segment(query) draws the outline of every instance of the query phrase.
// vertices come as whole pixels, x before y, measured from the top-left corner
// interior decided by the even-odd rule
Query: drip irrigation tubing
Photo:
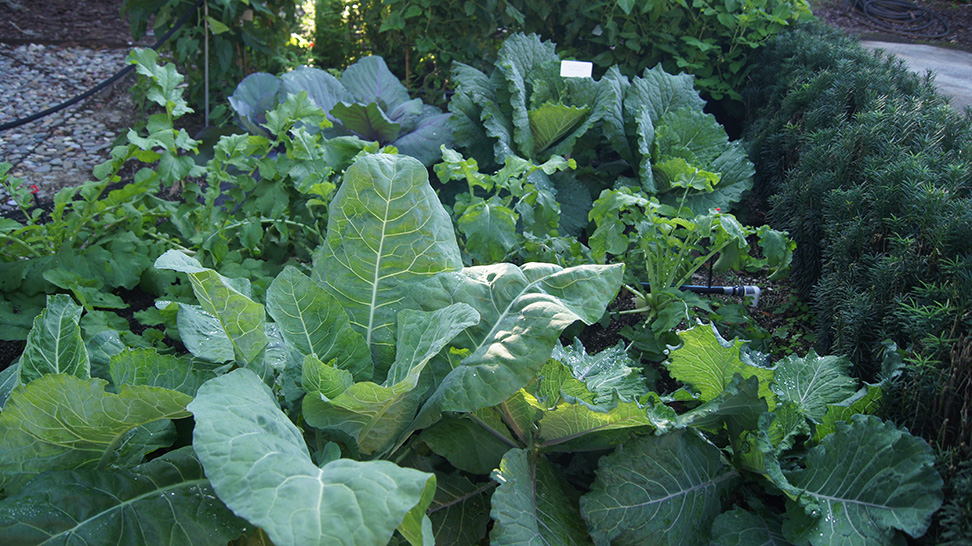
[[[96,86],[57,105],[37,113],[0,125],[0,132],[20,126],[42,118],[71,106],[89,97],[111,85],[136,69],[134,65],[128,65]],[[157,50],[162,45],[186,22],[193,13],[201,7],[206,0],[198,0],[194,6],[186,11],[182,16],[154,45],[150,46],[152,50]]]
[[[878,28],[894,33],[921,39],[931,39],[942,38],[948,35],[950,31],[949,25],[934,11],[924,8],[906,0],[847,0],[846,4],[852,9],[860,13],[867,22]]]

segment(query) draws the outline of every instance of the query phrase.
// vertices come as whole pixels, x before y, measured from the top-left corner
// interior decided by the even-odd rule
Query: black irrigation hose
[[[883,30],[912,37],[930,39],[946,37],[950,31],[949,25],[935,12],[916,5],[906,0],[848,0],[846,4],[863,15],[867,22]]]
[[[92,88],[60,104],[29,116],[0,125],[0,132],[20,126],[42,118],[71,106],[89,97],[111,85],[131,72],[135,69],[135,65],[128,65],[109,78]],[[156,50],[170,38],[206,0],[198,0],[193,8],[186,11],[183,15],[150,49]]]

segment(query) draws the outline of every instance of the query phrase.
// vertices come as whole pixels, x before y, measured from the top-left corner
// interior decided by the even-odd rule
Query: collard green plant
[[[578,172],[554,175],[552,184],[562,204],[572,201],[587,203],[604,189],[620,184],[638,186],[667,204],[687,206],[699,214],[714,206],[729,210],[751,186],[752,167],[738,143],[732,143],[712,116],[702,112],[703,103],[687,74],[672,76],[657,66],[630,80],[613,67],[601,79],[561,77],[559,57],[552,42],[542,42],[537,35],[513,34],[503,43],[491,74],[457,62],[453,72],[457,92],[450,104],[457,145],[484,168],[503,165],[511,155],[539,164],[558,154],[578,161]],[[577,226],[575,233],[585,226],[589,203],[570,211],[569,219]]]
[[[557,343],[567,326],[598,322],[623,283],[623,265],[492,264],[463,268],[448,214],[431,189],[423,164],[408,156],[364,154],[347,170],[329,207],[328,228],[309,276],[287,267],[269,283],[264,300],[249,280],[222,275],[181,251],[169,250],[154,263],[188,281],[198,303],[158,301],[159,312],[172,313],[190,356],[165,355],[82,333],[85,310],[62,295],[37,320],[14,382],[0,375],[0,385],[14,384],[0,416],[0,539],[41,540],[95,536],[124,541],[129,524],[154,532],[182,518],[188,521],[164,542],[181,545],[192,530],[208,524],[215,542],[266,534],[275,544],[378,544],[403,540],[415,545],[452,540],[513,544],[531,540],[561,543],[674,540],[703,544],[718,532],[731,536],[760,531],[798,543],[837,539],[835,534],[869,524],[861,540],[890,544],[902,533],[920,536],[942,498],[928,445],[876,417],[855,415],[880,393],[879,385],[858,389],[841,362],[812,355],[780,361],[773,368],[755,363],[740,341],[726,342],[707,324],[678,334],[682,345],[671,349],[668,374],[684,386],[673,393],[654,393],[622,346],[591,355],[578,343],[567,349]],[[840,454],[880,453],[879,457],[847,464]],[[725,499],[727,489],[747,491],[747,497]],[[71,505],[77,495],[90,500],[90,509]],[[812,369],[833,377],[817,382]]]
[[[251,74],[241,81],[229,99],[243,126],[253,134],[267,135],[266,115],[276,104],[285,102],[289,96],[304,91],[313,103],[325,111],[333,126],[323,130],[327,137],[354,135],[365,140],[396,147],[400,153],[415,157],[429,166],[440,157],[439,148],[443,145],[451,145],[451,131],[448,124],[449,115],[432,106],[426,105],[419,99],[411,99],[407,90],[389,70],[381,57],[368,56],[347,67],[339,79],[322,69],[304,67],[283,74],[278,78],[266,73]]]

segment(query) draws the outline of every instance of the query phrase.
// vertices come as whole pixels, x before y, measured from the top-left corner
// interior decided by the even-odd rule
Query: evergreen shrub
[[[854,41],[814,23],[781,34],[762,50],[745,96],[750,109],[746,131],[755,168],[753,199],[768,206],[769,224],[788,232],[797,244],[790,278],[817,310],[818,352],[850,356],[857,375],[869,381],[878,378],[888,354],[886,340],[894,341],[910,366],[885,396],[884,408],[887,415],[939,447],[945,474],[958,469],[948,461],[968,459],[972,443],[970,349],[972,293],[972,114],[958,114],[934,88],[932,78],[912,75],[899,60],[867,52]],[[961,534],[970,521],[957,517],[957,500],[948,519],[942,521],[941,536]]]

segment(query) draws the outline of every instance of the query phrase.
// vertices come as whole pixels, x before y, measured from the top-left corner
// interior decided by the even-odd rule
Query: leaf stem
[[[519,448],[520,446],[493,428],[479,417],[474,414],[468,414],[467,416],[476,423],[478,424],[488,432],[499,440],[512,448]]]
[[[431,509],[426,513],[429,515],[436,512],[450,507],[482,493],[499,485],[497,482],[489,482],[471,492],[456,498],[433,509]]]
[[[30,252],[33,257],[42,257],[43,255],[30,245],[24,241],[16,237],[4,234],[0,234],[0,240],[5,240],[13,242],[23,246],[26,250]]]

